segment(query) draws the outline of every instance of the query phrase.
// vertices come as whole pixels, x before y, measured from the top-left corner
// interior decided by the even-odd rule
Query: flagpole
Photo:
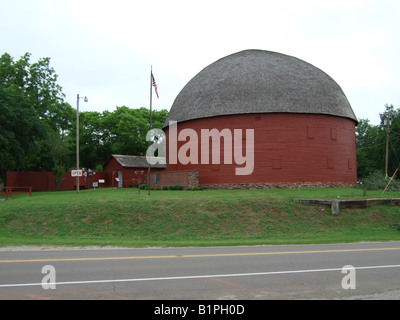
[[[151,69],[150,84],[150,131],[152,128],[152,90],[153,82],[152,78],[153,79],[152,71],[152,67],[151,65]]]
[[[151,131],[152,129],[152,94],[153,78],[152,71],[152,67],[151,65],[150,83],[150,112],[149,125]],[[151,183],[151,164],[149,161],[148,176],[148,195],[150,195]]]

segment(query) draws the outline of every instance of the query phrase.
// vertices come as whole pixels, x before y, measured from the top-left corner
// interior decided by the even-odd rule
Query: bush
[[[176,185],[164,186],[163,185],[162,190],[183,190],[183,187],[181,185],[177,184]]]
[[[140,184],[140,189],[143,190],[147,190],[148,188],[147,184],[146,184],[142,183],[144,184]]]
[[[177,184],[175,185],[168,186],[170,187],[167,189],[172,190],[183,190],[183,187],[181,185]]]
[[[364,190],[384,190],[388,184],[390,180],[390,178],[386,178],[384,174],[380,171],[375,171],[375,172],[368,176],[367,178],[363,179],[361,186]],[[400,183],[397,179],[393,179],[387,189],[389,191],[393,191],[400,190]]]

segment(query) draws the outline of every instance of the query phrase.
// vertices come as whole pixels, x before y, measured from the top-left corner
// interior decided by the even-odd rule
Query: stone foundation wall
[[[198,170],[181,170],[177,171],[163,171],[152,174],[151,185],[157,188],[161,188],[164,186],[168,186],[178,184],[186,188],[193,188],[199,186],[198,174]],[[154,175],[158,176],[155,180]]]
[[[202,184],[201,186],[208,189],[227,189],[231,190],[236,189],[287,189],[310,188],[329,188],[346,187],[355,186],[356,184],[337,182],[308,182],[304,183],[264,183],[252,184],[254,183],[244,184]]]
[[[188,186],[186,187],[191,188],[198,187],[199,185],[198,171],[196,170],[191,170],[187,172],[188,178]]]

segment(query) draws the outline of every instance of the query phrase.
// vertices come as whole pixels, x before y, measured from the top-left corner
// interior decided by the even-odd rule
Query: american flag
[[[159,97],[158,92],[158,88],[156,82],[152,73],[151,72],[152,79],[152,83],[155,89],[155,90],[157,97],[158,99]]]

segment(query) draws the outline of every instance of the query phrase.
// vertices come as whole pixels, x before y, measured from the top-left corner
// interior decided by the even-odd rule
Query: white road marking
[[[49,285],[54,284],[58,286],[63,285],[71,285],[94,284],[116,283],[133,282],[157,281],[180,280],[204,279],[211,278],[239,277],[256,276],[280,275],[287,274],[313,273],[320,272],[325,272],[342,271],[342,268],[329,268],[325,269],[316,269],[302,270],[280,271],[250,273],[229,274],[186,276],[164,277],[144,278],[103,280],[74,281],[64,282],[48,283],[45,284]],[[400,265],[384,265],[382,266],[373,266],[355,267],[356,270],[377,269],[400,268]],[[24,283],[22,284],[1,284],[0,288],[21,287],[38,286],[42,286],[42,283]]]

